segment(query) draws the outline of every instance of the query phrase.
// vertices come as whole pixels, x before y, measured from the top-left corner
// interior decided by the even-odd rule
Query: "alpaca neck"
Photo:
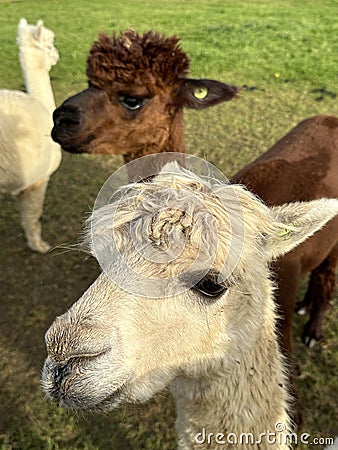
[[[176,113],[172,122],[168,140],[166,144],[166,148],[161,151],[170,152],[176,152],[185,153],[185,143],[184,122],[183,109],[177,109]]]
[[[55,108],[55,102],[51,84],[49,74],[44,55],[36,50],[35,49],[25,48],[24,50],[20,48],[20,60],[26,88],[28,94],[36,99],[52,114]]]
[[[129,179],[132,181],[139,181],[140,177],[140,174],[147,174],[146,178],[151,178],[160,171],[161,168],[168,162],[174,160],[179,161],[184,167],[185,163],[185,155],[184,118],[182,109],[178,109],[173,118],[169,131],[167,139],[160,148],[147,146],[139,150],[124,155],[124,160],[126,164],[134,160],[138,159],[136,166],[131,165],[127,166]],[[153,167],[148,159],[145,161],[139,160],[140,157],[150,155],[153,154],[160,154],[154,162],[154,166]],[[172,155],[171,153],[175,153],[177,155]]]
[[[177,405],[177,424],[180,450],[207,448],[223,450],[237,448],[246,449],[277,450],[290,448],[282,442],[271,443],[274,436],[265,437],[262,433],[271,433],[276,432],[275,426],[278,422],[285,424],[287,433],[290,427],[288,416],[286,412],[287,400],[286,378],[283,373],[281,357],[275,340],[271,338],[271,330],[268,334],[263,331],[254,348],[244,354],[237,353],[230,363],[228,357],[208,371],[200,379],[186,378],[180,379],[174,387],[173,392]],[[262,443],[258,445],[246,445],[244,440],[241,445],[234,446],[234,436],[240,437],[241,433],[251,433],[255,440],[262,436]],[[281,433],[276,433],[278,439],[282,441]],[[220,436],[216,439],[217,433],[222,433],[224,437]],[[228,437],[233,440],[227,444]],[[209,446],[206,444],[209,438]]]

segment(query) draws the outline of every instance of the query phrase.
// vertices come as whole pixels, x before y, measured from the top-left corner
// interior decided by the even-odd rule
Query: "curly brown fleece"
[[[182,77],[187,77],[190,65],[190,61],[187,55],[179,46],[179,38],[175,36],[169,37],[150,31],[140,35],[133,30],[129,30],[117,36],[113,34],[111,38],[103,33],[99,35],[98,41],[94,42],[87,60],[87,74],[90,86],[107,90],[113,82],[119,82],[142,85],[146,82],[161,85],[174,85]]]

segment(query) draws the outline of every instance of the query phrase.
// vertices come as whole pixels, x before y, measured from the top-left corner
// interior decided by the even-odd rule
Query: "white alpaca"
[[[44,27],[42,21],[38,21],[36,25],[29,25],[25,19],[21,19],[18,26],[18,36],[17,40],[20,51],[20,60],[24,75],[27,94],[19,91],[7,90],[0,90],[0,193],[9,193],[20,197],[21,220],[28,244],[32,250],[44,253],[48,251],[51,246],[41,238],[41,228],[40,221],[46,189],[50,175],[57,169],[61,161],[61,150],[59,145],[53,142],[50,135],[53,124],[52,114],[55,107],[55,103],[49,76],[50,68],[58,62],[58,53],[53,44],[54,40],[54,32]]]
[[[43,372],[42,384],[46,394],[69,408],[97,411],[113,409],[122,402],[144,402],[168,385],[171,389],[177,406],[178,449],[182,450],[201,449],[289,449],[291,424],[288,415],[288,380],[276,339],[275,322],[276,315],[269,263],[302,242],[338,213],[338,200],[318,200],[307,203],[298,203],[269,208],[241,186],[214,185],[171,163],[151,182],[127,186],[122,200],[96,210],[90,220],[93,251],[106,269],[68,312],[57,318],[45,336],[48,353]]]

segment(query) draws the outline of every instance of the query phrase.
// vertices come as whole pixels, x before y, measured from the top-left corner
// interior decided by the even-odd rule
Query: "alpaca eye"
[[[223,294],[227,289],[227,287],[212,280],[212,279],[205,277],[197,283],[194,287],[194,289],[198,291],[205,296],[215,298]]]
[[[146,100],[146,99],[138,97],[130,96],[121,96],[119,99],[120,103],[126,108],[129,110],[135,111],[143,106]]]

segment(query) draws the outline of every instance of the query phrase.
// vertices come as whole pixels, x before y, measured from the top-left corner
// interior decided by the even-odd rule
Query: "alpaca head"
[[[26,19],[23,18],[19,21],[17,41],[20,51],[20,58],[21,62],[26,53],[31,59],[35,59],[37,65],[41,66],[48,71],[50,71],[51,67],[58,62],[59,56],[57,49],[54,46],[54,32],[44,26],[41,20],[37,21],[36,25],[32,25],[27,23]]]
[[[152,182],[134,184],[126,187],[121,200],[98,209],[90,220],[90,237],[93,252],[103,264],[105,270],[78,301],[63,315],[57,318],[46,334],[48,354],[43,371],[43,387],[49,396],[70,407],[94,410],[111,409],[123,401],[131,402],[144,401],[179,377],[186,376],[199,379],[211,371],[216,372],[234,364],[239,352],[243,355],[252,351],[263,327],[269,329],[274,340],[273,324],[274,310],[268,265],[271,260],[288,251],[311,235],[338,212],[338,200],[323,200],[268,208],[241,186],[213,185],[170,162]]]
[[[143,155],[165,151],[184,151],[182,108],[186,106],[195,109],[205,108],[233,98],[237,91],[235,87],[211,80],[196,80],[187,78],[190,61],[179,45],[179,40],[176,36],[168,38],[152,31],[140,35],[130,30],[118,36],[109,37],[101,33],[98,41],[94,43],[87,61],[87,74],[89,82],[89,88],[65,101],[54,113],[54,125],[52,136],[65,150],[76,152],[124,154],[128,161]]]

